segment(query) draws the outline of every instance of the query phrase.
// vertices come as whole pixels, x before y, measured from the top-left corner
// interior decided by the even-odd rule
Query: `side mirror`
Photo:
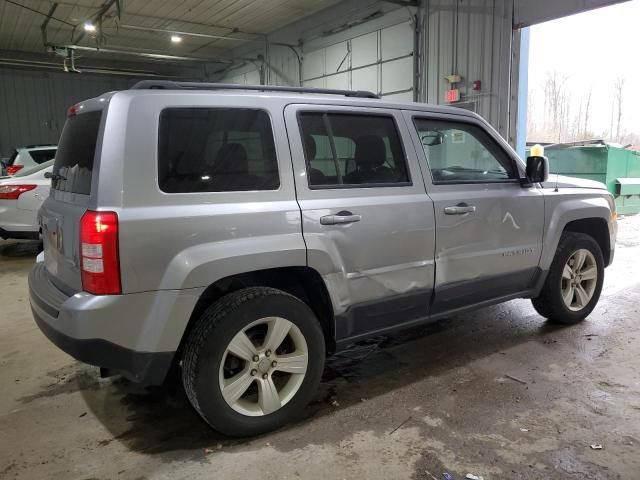
[[[547,158],[543,156],[528,156],[526,164],[526,176],[529,181],[533,183],[542,183],[548,179],[549,171],[549,163]]]

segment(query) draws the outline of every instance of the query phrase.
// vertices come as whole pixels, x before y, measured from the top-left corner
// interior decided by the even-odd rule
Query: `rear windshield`
[[[89,195],[91,191],[92,174],[99,127],[102,111],[94,111],[71,116],[66,122],[60,140],[54,163],[52,188],[61,191]]]
[[[44,149],[40,150],[32,150],[28,152],[32,158],[37,164],[41,164],[46,162],[54,158],[56,154],[56,149]]]

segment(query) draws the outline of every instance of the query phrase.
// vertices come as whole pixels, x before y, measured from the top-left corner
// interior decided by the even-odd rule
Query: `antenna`
[[[555,185],[554,192],[558,192],[559,173],[558,171],[556,174],[556,180]]]

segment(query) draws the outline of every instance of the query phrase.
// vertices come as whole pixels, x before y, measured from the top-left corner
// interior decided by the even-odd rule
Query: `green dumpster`
[[[617,212],[621,214],[634,214],[640,212],[640,152],[627,149],[606,142],[602,140],[565,144],[545,145],[545,154],[549,159],[551,173],[595,180],[606,184],[607,188],[615,197]]]

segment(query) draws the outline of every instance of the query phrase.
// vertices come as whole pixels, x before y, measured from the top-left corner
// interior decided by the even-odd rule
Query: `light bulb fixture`
[[[179,43],[182,41],[182,37],[178,35],[174,34],[172,34],[171,37],[171,42],[174,43]]]
[[[96,26],[93,24],[89,22],[86,22],[84,25],[84,30],[88,32],[95,32],[96,30]]]

